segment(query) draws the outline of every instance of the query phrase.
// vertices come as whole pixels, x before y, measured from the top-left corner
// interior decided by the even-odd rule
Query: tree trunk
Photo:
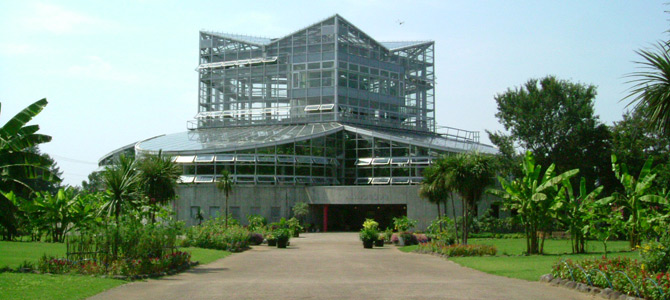
[[[226,195],[225,206],[225,227],[227,230],[228,226],[228,218],[229,214],[228,209],[228,195]]]
[[[462,202],[463,206],[463,218],[462,222],[463,226],[463,235],[462,240],[464,245],[467,245],[468,226],[469,224],[468,220],[469,216],[469,209],[465,200],[463,198]]]
[[[452,205],[452,215],[454,219],[454,225],[456,237],[456,243],[459,244],[460,244],[460,238],[458,230],[458,226],[456,222],[456,216],[455,201],[453,198],[453,196],[450,196],[451,201]]]
[[[441,215],[440,204],[439,199],[436,203],[437,205],[438,219],[440,220],[439,224],[440,228],[440,231],[443,231],[443,225],[441,221],[442,217]]]

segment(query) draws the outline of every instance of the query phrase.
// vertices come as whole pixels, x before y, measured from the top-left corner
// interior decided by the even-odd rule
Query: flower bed
[[[609,259],[603,257],[599,259],[586,259],[575,262],[571,260],[561,260],[555,264],[552,271],[552,275],[559,278],[571,280],[577,282],[591,285],[602,288],[611,288],[617,291],[633,296],[638,296],[647,299],[663,299],[669,295],[670,291],[670,273],[666,272],[649,272],[646,265],[630,258],[620,257]]]
[[[418,246],[417,252],[426,253],[434,253],[450,257],[461,256],[492,256],[497,253],[497,249],[495,246],[485,245],[462,245],[458,244],[450,245],[443,242],[437,241],[430,241],[432,242],[422,243]]]
[[[190,266],[191,253],[178,251],[177,252],[166,254],[160,257],[143,258],[133,259],[121,259],[105,263],[92,260],[78,261],[74,261],[45,255],[38,261],[37,270],[43,273],[62,274],[69,273],[89,275],[114,275],[131,276],[157,274],[170,271],[175,271],[184,269]]]
[[[245,228],[238,225],[234,225],[230,226],[226,229],[224,225],[216,219],[205,222],[200,225],[191,227],[187,230],[186,237],[182,244],[185,246],[193,246],[197,247],[230,251],[231,252],[240,252],[249,248],[250,238],[250,232]]]

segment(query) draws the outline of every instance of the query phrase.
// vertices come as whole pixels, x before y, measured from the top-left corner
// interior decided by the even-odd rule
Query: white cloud
[[[30,16],[24,19],[22,23],[27,28],[39,31],[45,31],[57,34],[66,34],[86,32],[90,32],[94,30],[108,29],[117,26],[112,22],[54,5],[42,3],[34,3],[31,8],[31,12]]]
[[[70,67],[66,70],[66,74],[74,77],[98,79],[129,83],[135,83],[139,81],[139,76],[131,72],[130,72],[116,68],[113,65],[101,58],[96,56],[90,56],[85,59],[89,62],[84,65],[75,65]]]

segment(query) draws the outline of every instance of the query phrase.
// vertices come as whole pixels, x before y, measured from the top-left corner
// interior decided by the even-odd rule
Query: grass
[[[83,299],[94,295],[106,290],[126,283],[126,281],[96,277],[77,275],[54,275],[23,273],[0,272],[0,299]],[[0,241],[0,268],[5,267],[16,268],[25,261],[35,264],[43,254],[61,257],[65,256],[66,250],[65,244],[59,243],[19,242],[12,242]],[[230,252],[217,250],[188,247],[180,250],[191,252],[193,261],[198,261],[202,264],[206,264],[230,255]]]
[[[192,256],[192,261],[197,261],[201,264],[206,264],[228,256],[232,254],[231,252],[219,250],[207,249],[192,247],[186,248],[181,248],[182,251],[190,252]]]
[[[464,266],[496,275],[533,281],[538,280],[540,276],[549,273],[553,265],[561,259],[567,258],[575,260],[587,258],[601,257],[604,253],[604,248],[601,242],[587,242],[586,249],[588,254],[571,254],[570,240],[546,240],[544,247],[545,255],[524,256],[523,254],[526,249],[525,239],[470,239],[469,244],[495,245],[498,249],[497,256],[481,257],[453,257],[448,259]],[[608,243],[608,257],[621,256],[634,258],[638,257],[638,252],[631,252],[627,241],[613,241]],[[402,252],[411,252],[417,249],[418,245],[399,247]]]
[[[83,299],[94,295],[106,290],[126,283],[125,281],[95,277],[76,275],[53,275],[22,273],[12,273],[6,272],[0,274],[0,299]]]
[[[16,242],[0,241],[0,268],[5,267],[15,268],[25,261],[36,263],[43,254],[58,256],[65,256],[66,250],[65,244],[61,243],[22,242]]]

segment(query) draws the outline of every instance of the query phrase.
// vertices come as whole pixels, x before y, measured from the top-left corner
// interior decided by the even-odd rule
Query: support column
[[[329,206],[327,203],[323,208],[323,232],[327,232],[328,222],[328,210]]]

